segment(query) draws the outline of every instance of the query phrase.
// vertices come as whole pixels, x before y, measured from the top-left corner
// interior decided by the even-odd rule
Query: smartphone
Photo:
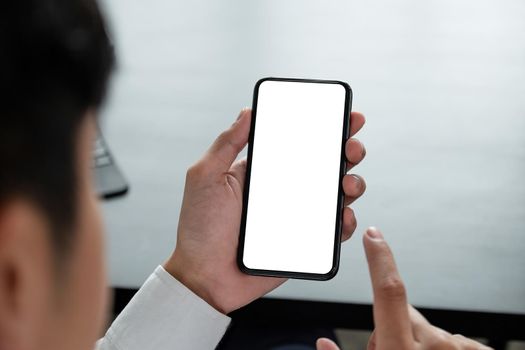
[[[305,279],[326,280],[335,276],[338,271],[344,195],[341,182],[346,171],[345,143],[349,136],[349,115],[351,106],[352,92],[348,84],[342,81],[278,78],[264,78],[257,82],[254,89],[251,128],[249,137],[246,174],[237,261],[240,269],[246,274]]]

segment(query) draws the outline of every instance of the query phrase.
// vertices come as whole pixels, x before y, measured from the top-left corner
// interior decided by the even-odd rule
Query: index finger
[[[397,269],[392,253],[388,245],[384,239],[380,231],[374,228],[369,228],[363,238],[372,284],[374,296],[374,304],[373,308],[376,333],[376,342],[379,347],[397,349],[405,349],[411,347],[413,339],[411,325],[409,316],[407,298],[405,288]]]
[[[350,115],[350,137],[354,135],[362,128],[365,123],[365,118],[363,114],[359,112],[351,112]]]

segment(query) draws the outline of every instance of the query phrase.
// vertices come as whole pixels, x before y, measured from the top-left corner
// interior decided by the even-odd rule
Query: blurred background
[[[198,159],[218,134],[233,122],[242,107],[251,106],[254,82],[265,76],[332,79],[348,81],[354,92],[353,108],[366,114],[367,124],[357,137],[367,146],[367,159],[353,171],[367,179],[367,193],[353,205],[359,224],[354,238],[343,245],[339,274],[329,282],[291,281],[269,295],[273,299],[343,305],[370,305],[371,290],[360,237],[367,226],[380,226],[393,248],[412,304],[431,310],[461,311],[464,317],[481,314],[491,322],[525,315],[525,92],[525,2],[519,0],[465,1],[443,0],[356,1],[270,0],[261,1],[221,0],[171,1],[103,0],[120,62],[101,127],[132,189],[127,196],[103,204],[107,226],[111,284],[126,291],[138,288],[153,269],[168,256],[174,245],[186,169]],[[342,333],[338,336],[359,342],[359,337]]]

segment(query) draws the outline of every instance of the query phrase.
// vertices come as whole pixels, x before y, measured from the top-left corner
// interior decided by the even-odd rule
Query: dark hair
[[[52,240],[58,252],[63,253],[71,237],[71,229],[75,219],[77,178],[76,169],[76,138],[79,126],[84,119],[89,108],[98,108],[103,101],[109,77],[115,61],[112,47],[107,35],[103,18],[95,0],[18,0],[0,2],[0,207],[13,197],[21,196],[31,199],[48,217],[51,226]]]

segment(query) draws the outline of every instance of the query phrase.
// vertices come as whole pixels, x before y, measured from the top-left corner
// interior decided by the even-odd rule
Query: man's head
[[[101,227],[90,175],[91,147],[95,134],[96,111],[103,101],[109,77],[114,64],[113,51],[105,30],[104,22],[95,0],[19,0],[0,3],[0,349],[89,348],[89,342],[96,336],[103,318],[104,294],[104,271],[102,261]]]

